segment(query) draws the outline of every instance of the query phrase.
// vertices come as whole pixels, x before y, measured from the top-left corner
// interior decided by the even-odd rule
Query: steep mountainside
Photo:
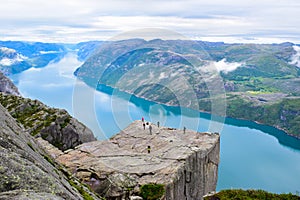
[[[174,40],[167,41],[158,39],[149,41],[138,39],[132,39],[101,44],[100,49],[85,62],[75,73],[81,79],[91,86],[100,89],[102,84],[157,102],[172,105],[178,105],[211,112],[212,99],[222,99],[222,95],[226,98],[227,106],[226,116],[256,121],[283,129],[288,133],[297,136],[300,134],[298,129],[300,122],[298,116],[300,109],[299,99],[300,95],[299,83],[300,79],[299,56],[299,47],[291,43],[273,44],[232,44]],[[216,77],[216,72],[219,73],[221,81]],[[213,91],[220,90],[219,96]],[[196,98],[198,106],[194,104]]]
[[[77,53],[79,61],[84,61],[88,58],[99,48],[102,43],[101,41],[89,41],[87,42],[82,42],[75,45],[74,49],[79,51]]]
[[[65,150],[75,147],[85,142],[88,142],[96,140],[91,130],[81,123],[76,119],[72,117],[64,110],[52,108],[49,107],[37,100],[33,100],[17,96],[0,93],[0,104],[7,108],[11,115],[29,131],[31,135],[37,137],[41,137],[60,149]]]
[[[76,186],[80,183],[67,177],[61,172],[67,173],[62,168],[55,164],[49,156],[38,146],[33,138],[17,123],[15,119],[11,117],[7,111],[0,104],[0,176],[0,199],[50,199],[55,200],[72,199],[77,200],[86,198],[88,194],[92,197],[87,191],[85,193],[81,190],[81,194],[69,184],[71,183]],[[83,190],[87,190],[88,189],[83,186],[77,186]]]

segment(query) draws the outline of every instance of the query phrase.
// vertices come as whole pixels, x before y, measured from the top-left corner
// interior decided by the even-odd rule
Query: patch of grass
[[[35,136],[40,133],[40,132],[44,127],[41,125],[39,125],[39,126],[35,128],[35,129],[31,131],[31,135],[34,136]],[[46,139],[46,136],[42,136],[43,139]]]
[[[55,167],[55,162],[51,159],[53,158],[49,158],[51,157],[45,154],[43,156],[45,160],[47,160],[51,165]]]
[[[223,190],[211,196],[205,197],[204,200],[300,200],[300,197],[296,195],[291,194],[277,194],[271,193],[261,190],[246,190],[236,189],[234,190]]]
[[[64,121],[62,125],[61,123],[61,129],[65,128],[70,122],[71,118],[72,117],[67,117]]]
[[[76,188],[78,191],[82,196],[84,200],[94,200],[94,198],[86,191],[85,190],[83,186],[81,185],[76,184],[73,180],[69,179],[68,181],[72,187]]]
[[[140,195],[144,198],[142,199],[149,200],[156,200],[161,198],[165,193],[165,188],[163,184],[154,184],[150,183],[152,184],[146,184],[141,186],[141,193]]]

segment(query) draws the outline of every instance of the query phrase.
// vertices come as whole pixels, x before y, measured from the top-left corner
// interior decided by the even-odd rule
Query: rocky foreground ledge
[[[204,133],[197,133],[186,129],[186,131],[162,127],[151,124],[152,129],[151,133],[148,125],[144,128],[141,121],[135,121],[117,135],[106,141],[96,141],[82,144],[73,150],[69,150],[63,153],[54,148],[48,148],[49,153],[58,161],[66,166],[74,175],[90,185],[93,190],[107,199],[142,199],[141,196],[148,199],[152,199],[183,200],[183,199],[196,200],[202,199],[205,194],[215,190],[217,181],[217,177],[219,158],[219,144],[220,138],[218,134]],[[157,196],[154,198],[148,198],[150,196]]]

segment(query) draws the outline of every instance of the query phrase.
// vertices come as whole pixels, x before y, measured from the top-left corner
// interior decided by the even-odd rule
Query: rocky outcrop
[[[15,199],[42,199],[61,200],[65,199],[76,200],[84,199],[84,197],[74,188],[70,185],[70,180],[61,172],[62,170],[54,167],[56,164],[36,143],[33,137],[26,132],[23,127],[18,124],[15,119],[11,117],[7,111],[0,105],[0,199],[6,200]],[[71,182],[75,185],[75,181]]]
[[[64,151],[68,149],[73,148],[85,142],[95,141],[96,140],[91,130],[81,123],[76,119],[70,116],[65,110],[52,108],[49,107],[37,100],[33,100],[17,96],[0,93],[0,103],[6,108],[7,108],[11,115],[27,129],[30,133],[32,135],[36,137],[41,137],[60,149]]]
[[[158,198],[170,200],[181,200],[185,199],[194,200],[202,199],[203,195],[215,190],[217,181],[217,175],[219,159],[219,135],[208,133],[198,133],[188,130],[184,131],[163,127],[158,127],[151,123],[152,130],[150,135],[150,130],[147,124],[144,131],[141,121],[136,121],[108,141],[97,141],[82,144],[74,150],[70,150],[63,153],[50,148],[46,149],[55,157],[57,161],[65,165],[74,175],[90,185],[93,190],[107,199],[140,199],[140,196],[151,199],[148,195],[154,195],[150,188],[157,188],[153,190],[162,194]]]
[[[20,94],[17,87],[12,83],[12,81],[5,76],[4,76],[2,72],[0,72],[0,92],[1,92],[5,93],[19,96]]]

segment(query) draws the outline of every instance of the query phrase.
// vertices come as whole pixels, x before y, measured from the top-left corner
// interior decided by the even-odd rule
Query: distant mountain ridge
[[[188,41],[176,40],[168,41],[158,40],[145,41],[140,39],[121,41],[106,43],[102,45],[99,52],[87,59],[81,68],[82,77],[84,78],[84,73],[89,73],[88,70],[95,72],[100,72],[104,76],[115,75],[108,72],[117,69],[119,70],[126,67],[127,71],[137,66],[142,63],[148,63],[154,65],[159,65],[163,64],[167,66],[176,61],[180,56],[188,65],[188,59],[195,57],[203,61],[200,65],[205,65],[211,63],[216,64],[225,82],[235,82],[236,91],[245,91],[244,86],[240,85],[237,81],[252,78],[258,78],[288,79],[299,78],[300,70],[298,66],[293,63],[293,57],[298,53],[295,49],[296,45],[291,43],[273,44],[232,44]],[[168,54],[161,54],[159,59],[156,55],[148,55],[153,54],[157,51],[157,46],[161,52],[166,51],[172,52]],[[142,57],[141,51],[145,51],[148,47],[153,49],[146,52],[144,52]],[[233,62],[237,66],[232,69],[225,69],[232,67]],[[161,63],[164,56],[164,62],[168,59],[168,63]],[[253,89],[258,90],[262,88],[254,87]],[[106,80],[101,80],[102,76],[100,80],[105,84]],[[178,53],[177,59],[174,53]],[[115,71],[116,76],[119,72]],[[105,72],[100,71],[105,69]],[[223,64],[224,66],[219,66]]]
[[[19,73],[32,67],[44,67],[50,62],[57,61],[70,51],[76,52],[79,60],[86,62],[73,73],[93,88],[101,89],[101,83],[155,102],[171,105],[180,105],[186,107],[192,107],[207,112],[211,112],[212,99],[217,97],[212,97],[207,84],[213,84],[214,80],[204,79],[199,72],[202,68],[209,69],[213,66],[222,79],[227,103],[226,110],[226,116],[245,119],[274,126],[281,129],[299,138],[300,120],[297,115],[300,111],[299,99],[300,95],[300,46],[292,43],[270,44],[228,44],[221,42],[187,41],[181,40],[164,40],[158,39],[147,41],[140,39],[131,39],[127,40],[106,42],[98,41],[91,41],[74,44],[33,43],[26,42],[0,41],[0,70],[5,74],[12,74]],[[169,89],[176,86],[175,92]],[[184,79],[179,80],[178,76]],[[192,94],[196,96],[191,98]]]
[[[60,60],[66,53],[65,46],[61,44],[33,42],[9,41],[0,41],[0,69],[5,75],[9,75],[19,73],[32,67],[38,68],[46,66],[50,62],[55,62]]]
[[[292,43],[272,44],[233,44],[204,42],[200,41],[166,40],[159,39],[147,41],[140,39],[125,40],[103,43],[98,51],[91,56],[75,73],[78,77],[94,88],[100,88],[99,85],[103,84],[155,102],[171,105],[178,105],[189,108],[193,102],[190,87],[198,100],[200,110],[211,112],[211,102],[214,97],[211,94],[208,84],[215,85],[214,81],[209,79],[204,80],[201,74],[205,69],[210,70],[214,67],[218,71],[223,82],[226,95],[226,116],[245,119],[274,126],[281,129],[299,138],[300,119],[297,118],[300,111],[300,69],[298,65],[299,55],[298,46]],[[184,76],[185,83],[179,78]],[[171,87],[175,88],[176,94],[172,91]]]
[[[33,42],[10,41],[0,41],[0,71],[7,75],[16,74],[26,70],[32,67],[37,68],[41,68],[47,66],[51,62],[57,62],[65,56],[68,52],[72,51],[76,51],[80,61],[83,61],[89,57],[98,47],[102,42],[100,41],[93,41],[83,42],[76,44],[51,43]]]

